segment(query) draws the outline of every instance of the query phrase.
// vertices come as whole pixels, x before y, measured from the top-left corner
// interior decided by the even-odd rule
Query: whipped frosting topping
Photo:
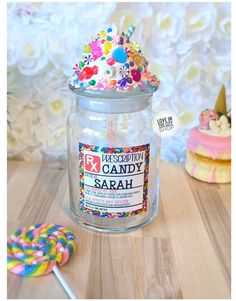
[[[223,137],[232,135],[231,134],[231,119],[230,117],[223,114],[212,109],[207,109],[203,111],[202,111],[200,115],[199,120],[200,124],[198,128],[199,130],[200,131],[211,136],[219,136]]]
[[[127,33],[120,32],[115,26],[109,28],[101,31],[97,34],[96,38],[84,46],[83,54],[80,61],[74,65],[73,70],[74,71],[68,82],[69,87],[73,90],[83,91],[88,90],[99,90],[123,92],[132,91],[140,91],[155,92],[158,88],[160,83],[156,75],[152,74],[147,68],[148,62],[145,58],[138,44],[130,39],[130,38],[135,28],[132,24]]]

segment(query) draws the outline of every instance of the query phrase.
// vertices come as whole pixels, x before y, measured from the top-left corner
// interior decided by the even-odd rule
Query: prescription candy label
[[[149,160],[150,144],[140,145],[141,146],[121,147],[114,148],[94,146],[82,143],[79,143],[79,158],[80,180],[80,209],[90,214],[107,218],[118,218],[130,216],[134,216],[142,212],[147,210],[148,184]]]

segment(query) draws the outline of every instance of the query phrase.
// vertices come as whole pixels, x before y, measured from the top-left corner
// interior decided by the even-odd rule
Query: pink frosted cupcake
[[[201,112],[199,119],[199,125],[191,129],[187,141],[187,156],[185,166],[188,173],[193,177],[206,182],[213,183],[227,183],[231,182],[231,120],[227,113],[224,88],[223,86],[220,94],[214,109],[207,109]]]

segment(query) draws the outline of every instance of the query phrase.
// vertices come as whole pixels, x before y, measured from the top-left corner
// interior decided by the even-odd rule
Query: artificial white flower
[[[32,109],[25,107],[18,115],[16,119],[11,119],[11,126],[8,130],[7,140],[8,144],[8,150],[11,154],[12,156],[18,153],[24,152],[23,151],[28,148],[35,146],[37,143],[34,138],[34,137],[31,124],[32,113]]]
[[[175,74],[178,63],[178,59],[176,54],[173,50],[168,53],[168,56],[163,54],[161,55],[156,56],[150,48],[145,51],[146,58],[147,56],[149,63],[150,61],[149,67],[151,71],[155,74],[157,74],[159,79],[160,79],[161,84],[159,87],[157,94],[159,99],[171,97],[174,92],[175,92],[176,80]],[[169,71],[172,70],[171,72]]]
[[[188,41],[195,43],[199,42],[204,43],[208,42],[215,30],[215,23],[217,16],[217,11],[213,3],[204,3],[204,5],[201,3],[192,3],[186,8],[185,21],[186,26],[185,30],[185,34],[184,38]]]
[[[216,78],[220,83],[224,83],[229,81],[231,76],[230,77],[231,73],[231,67],[228,65],[218,65],[216,69],[216,74],[215,72]]]
[[[180,60],[177,72],[177,75],[176,82],[187,88],[190,85],[197,87],[197,86],[200,82],[202,78],[202,73],[205,69],[205,59],[203,55],[199,55],[196,53],[190,52],[189,54],[184,57]]]
[[[55,27],[50,28],[46,34],[46,37],[48,45],[48,57],[53,64],[58,70],[62,71],[65,75],[69,76],[73,73],[72,67],[74,63],[79,60],[79,56],[81,56],[84,44],[88,42],[80,37],[78,30],[75,26],[71,28],[71,26],[61,26]]]
[[[48,63],[47,46],[47,42],[44,33],[40,31],[36,25],[33,26],[27,25],[22,27],[23,32],[24,30],[24,34],[22,38],[22,43],[19,49],[19,57],[17,65],[18,68],[21,73],[28,76],[36,75],[44,70]]]
[[[21,113],[25,110],[27,102],[27,100],[25,100],[20,97],[18,97],[14,94],[10,94],[8,97],[7,109],[9,113],[8,116],[9,114],[8,120],[9,118],[10,123],[16,123]]]
[[[219,44],[217,43],[214,49],[218,51],[212,51],[208,58],[206,65],[207,65],[207,73],[204,79],[204,89],[210,96],[212,93],[212,98],[216,100],[217,94],[222,84],[224,84],[226,88],[226,92],[227,98],[230,104],[231,84],[231,56],[229,50],[225,51],[221,48]],[[221,41],[221,44],[227,44],[226,42],[222,43]],[[226,48],[228,47],[224,47],[222,48]]]
[[[33,129],[36,140],[40,143],[41,147],[41,151],[45,153],[51,153],[57,154],[62,152],[66,152],[67,147],[66,140],[67,142],[66,133],[66,126],[65,122],[61,122],[60,124],[55,124],[51,123],[45,124],[38,123],[34,125],[34,129]]]
[[[184,29],[185,6],[183,6],[180,4],[172,3],[162,7],[161,9],[157,10],[154,16],[154,23],[152,27],[152,34],[150,37],[149,41],[152,46],[157,52],[164,53],[169,53],[168,47],[169,49],[173,43],[177,43]]]
[[[117,23],[120,28],[123,28],[124,31],[129,29],[127,28],[129,28],[131,24],[138,25],[139,22],[142,22],[142,20],[151,16],[152,14],[152,8],[149,3],[125,3],[119,2],[116,11],[113,13],[112,18],[113,19],[115,23]],[[138,29],[137,27],[135,30]]]
[[[49,152],[51,153],[66,152],[66,123],[67,117],[70,111],[71,103],[72,99],[68,96],[69,92],[65,93],[64,91],[58,89],[57,91],[47,90],[38,94],[37,102],[41,102],[41,106],[35,113],[34,118],[32,121],[32,131],[34,135],[35,139],[41,146],[41,150],[45,153]]]
[[[215,4],[218,11],[218,16],[216,21],[217,25],[216,24],[217,34],[219,39],[223,39],[230,40],[231,36],[231,3],[226,3],[220,2]]]
[[[132,40],[139,43],[140,47],[144,45],[144,38],[146,38],[148,34],[148,29],[145,27],[144,29],[144,21],[146,21],[152,14],[153,10],[150,4],[145,2],[141,3],[124,3],[120,2],[117,4],[117,8],[112,15],[110,19],[120,28],[126,33],[131,24],[135,25],[136,27],[131,39]]]
[[[8,71],[7,75],[8,77],[8,81],[7,85],[8,91],[12,93],[9,98],[8,105],[11,105],[12,101],[11,102],[12,99],[18,103],[20,104],[18,105],[22,107],[27,106],[32,108],[38,105],[33,101],[35,98],[35,91],[32,85],[32,79],[33,78],[22,75],[17,69],[9,68]]]
[[[49,65],[45,72],[41,73],[37,75],[32,78],[32,84],[31,89],[36,91],[34,92],[39,95],[43,92],[46,94],[46,90],[48,94],[48,91],[50,88],[52,92],[53,91],[60,89],[60,91],[66,90],[67,92],[67,80],[68,78],[63,73],[58,71],[53,65]],[[40,98],[40,103],[45,103],[46,99],[44,100],[43,101],[43,97]]]
[[[219,24],[219,29],[222,34],[226,39],[230,39],[231,31],[231,19],[228,17],[226,17],[220,21]]]
[[[71,105],[71,104],[74,100],[74,97],[70,97],[71,95],[69,91],[65,92],[61,89],[54,91],[49,88],[44,91],[42,91],[37,94],[37,98],[35,100],[40,103],[41,103],[41,107],[38,110],[38,115],[41,121],[41,122],[50,124],[50,122],[54,122],[57,119],[60,123],[66,119],[70,111]]]
[[[47,103],[46,106],[49,112],[53,115],[62,115],[63,117],[68,116],[68,114],[70,110],[70,99],[64,99],[62,94],[60,95],[55,95],[54,97],[50,97],[50,99]]]
[[[81,24],[86,24],[86,26],[89,25],[89,27],[95,26],[97,22],[98,23],[102,24],[107,23],[107,22],[109,18],[115,10],[117,4],[114,2],[103,2],[99,3],[81,2],[82,3],[77,3],[75,7],[77,12],[77,16]],[[99,23],[98,20],[98,16],[99,18]],[[87,33],[89,32],[88,30]]]

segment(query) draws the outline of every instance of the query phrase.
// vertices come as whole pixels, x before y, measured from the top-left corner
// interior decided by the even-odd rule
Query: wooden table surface
[[[231,210],[230,185],[205,184],[190,177],[185,173],[183,166],[164,163],[161,164],[161,171],[159,209],[157,216],[150,224],[141,229],[127,234],[103,234],[91,232],[73,223],[69,217],[68,208],[69,203],[67,170],[65,162],[41,162],[29,163],[18,161],[9,161],[8,166],[8,235],[17,229],[32,223],[52,223],[65,225],[77,234],[79,242],[77,252],[65,266],[61,267],[61,271],[79,298],[231,298],[231,237],[230,216]],[[63,299],[68,297],[53,274],[46,276],[34,278],[23,278],[8,272],[8,298],[30,298],[35,299],[54,298]]]

